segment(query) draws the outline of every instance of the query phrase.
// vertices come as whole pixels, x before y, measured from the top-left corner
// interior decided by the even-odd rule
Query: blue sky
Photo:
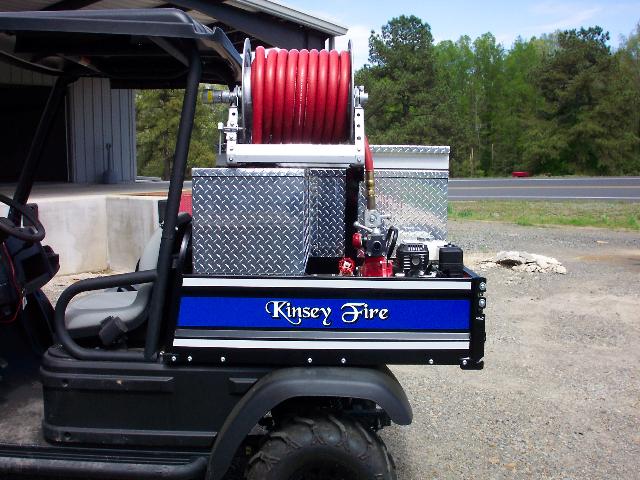
[[[439,0],[417,1],[398,0],[388,1],[377,0],[363,1],[335,0],[283,0],[287,5],[336,20],[350,27],[349,36],[354,42],[355,64],[359,66],[366,62],[368,55],[368,37],[371,29],[377,30],[391,18],[403,14],[414,14],[430,24],[436,41],[458,38],[465,33],[474,38],[489,31],[508,48],[518,35],[526,38],[563,29],[599,25],[610,32],[612,46],[617,47],[621,35],[628,35],[640,19],[640,0],[588,0],[584,1],[514,0],[491,0],[483,1],[461,0]],[[338,47],[344,46],[339,40]]]

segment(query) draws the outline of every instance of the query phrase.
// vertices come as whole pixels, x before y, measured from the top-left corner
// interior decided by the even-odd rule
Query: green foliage
[[[567,201],[563,202],[555,201],[488,200],[484,201],[459,201],[449,202],[448,209],[448,215],[451,220],[467,220],[496,221],[514,223],[522,226],[543,225],[562,225],[616,229],[640,230],[640,207],[632,202],[585,202]]]
[[[145,90],[136,92],[137,147],[138,175],[160,177],[165,180],[169,178],[174,152],[183,98],[183,90]],[[203,167],[214,166],[215,162],[216,145],[218,138],[217,123],[222,120],[222,109],[218,107],[213,108],[198,101],[196,109],[194,126],[190,145],[187,175],[192,167]]]
[[[414,16],[402,16],[392,20],[382,28],[381,34],[372,34],[369,42],[370,48],[369,60],[372,64],[357,72],[357,83],[367,85],[371,101],[367,110],[367,124],[371,133],[370,141],[383,144],[402,143],[410,143],[412,138],[430,138],[433,126],[431,106],[436,102],[430,95],[435,82],[433,40],[429,26]]]
[[[451,171],[454,176],[506,175],[515,170],[529,170],[536,174],[640,174],[640,27],[613,53],[608,45],[609,35],[599,27],[553,33],[529,40],[518,39],[508,51],[488,32],[473,41],[467,36],[434,44],[430,26],[415,16],[401,16],[390,21],[370,37],[370,63],[356,73],[357,84],[364,84],[371,96],[367,108],[367,132],[372,143],[443,144],[451,145]]]

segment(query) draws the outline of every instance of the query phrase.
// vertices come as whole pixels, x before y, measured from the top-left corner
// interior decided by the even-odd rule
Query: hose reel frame
[[[246,38],[243,47],[242,83],[230,92],[206,91],[202,98],[208,103],[230,103],[227,125],[219,124],[217,129],[224,135],[226,142],[226,149],[221,149],[218,162],[219,166],[255,163],[282,164],[343,165],[364,165],[365,158],[364,111],[363,106],[367,98],[362,87],[355,87],[355,74],[353,66],[352,41],[348,42],[347,50],[350,64],[349,93],[347,97],[347,142],[322,144],[322,149],[318,149],[318,143],[269,143],[255,144],[251,143],[253,130],[252,64],[253,58],[250,40]]]

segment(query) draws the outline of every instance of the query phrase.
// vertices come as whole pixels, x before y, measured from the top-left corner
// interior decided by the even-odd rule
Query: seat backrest
[[[159,226],[154,232],[146,244],[141,257],[140,257],[138,269],[140,271],[156,269],[158,260],[163,228]],[[177,225],[176,230],[179,231],[185,225],[191,222],[191,215],[181,211],[178,215],[176,223]]]
[[[141,271],[157,269],[157,265],[163,228],[159,227],[154,232],[146,244],[139,261],[139,270]]]

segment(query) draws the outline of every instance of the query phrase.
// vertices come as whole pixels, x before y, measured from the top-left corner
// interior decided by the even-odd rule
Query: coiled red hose
[[[334,144],[349,140],[348,109],[350,91],[351,65],[349,52],[344,52],[321,50],[270,50],[265,58],[265,48],[257,46],[251,70],[253,117],[252,143],[313,143]]]
[[[270,50],[265,58],[265,47],[257,47],[251,70],[251,86],[253,110],[252,144],[274,143],[289,143],[337,144],[349,139],[348,111],[351,79],[351,62],[349,52],[332,50]],[[369,209],[375,209],[375,195],[373,171],[373,159],[367,138],[365,137],[365,159],[367,205]]]

